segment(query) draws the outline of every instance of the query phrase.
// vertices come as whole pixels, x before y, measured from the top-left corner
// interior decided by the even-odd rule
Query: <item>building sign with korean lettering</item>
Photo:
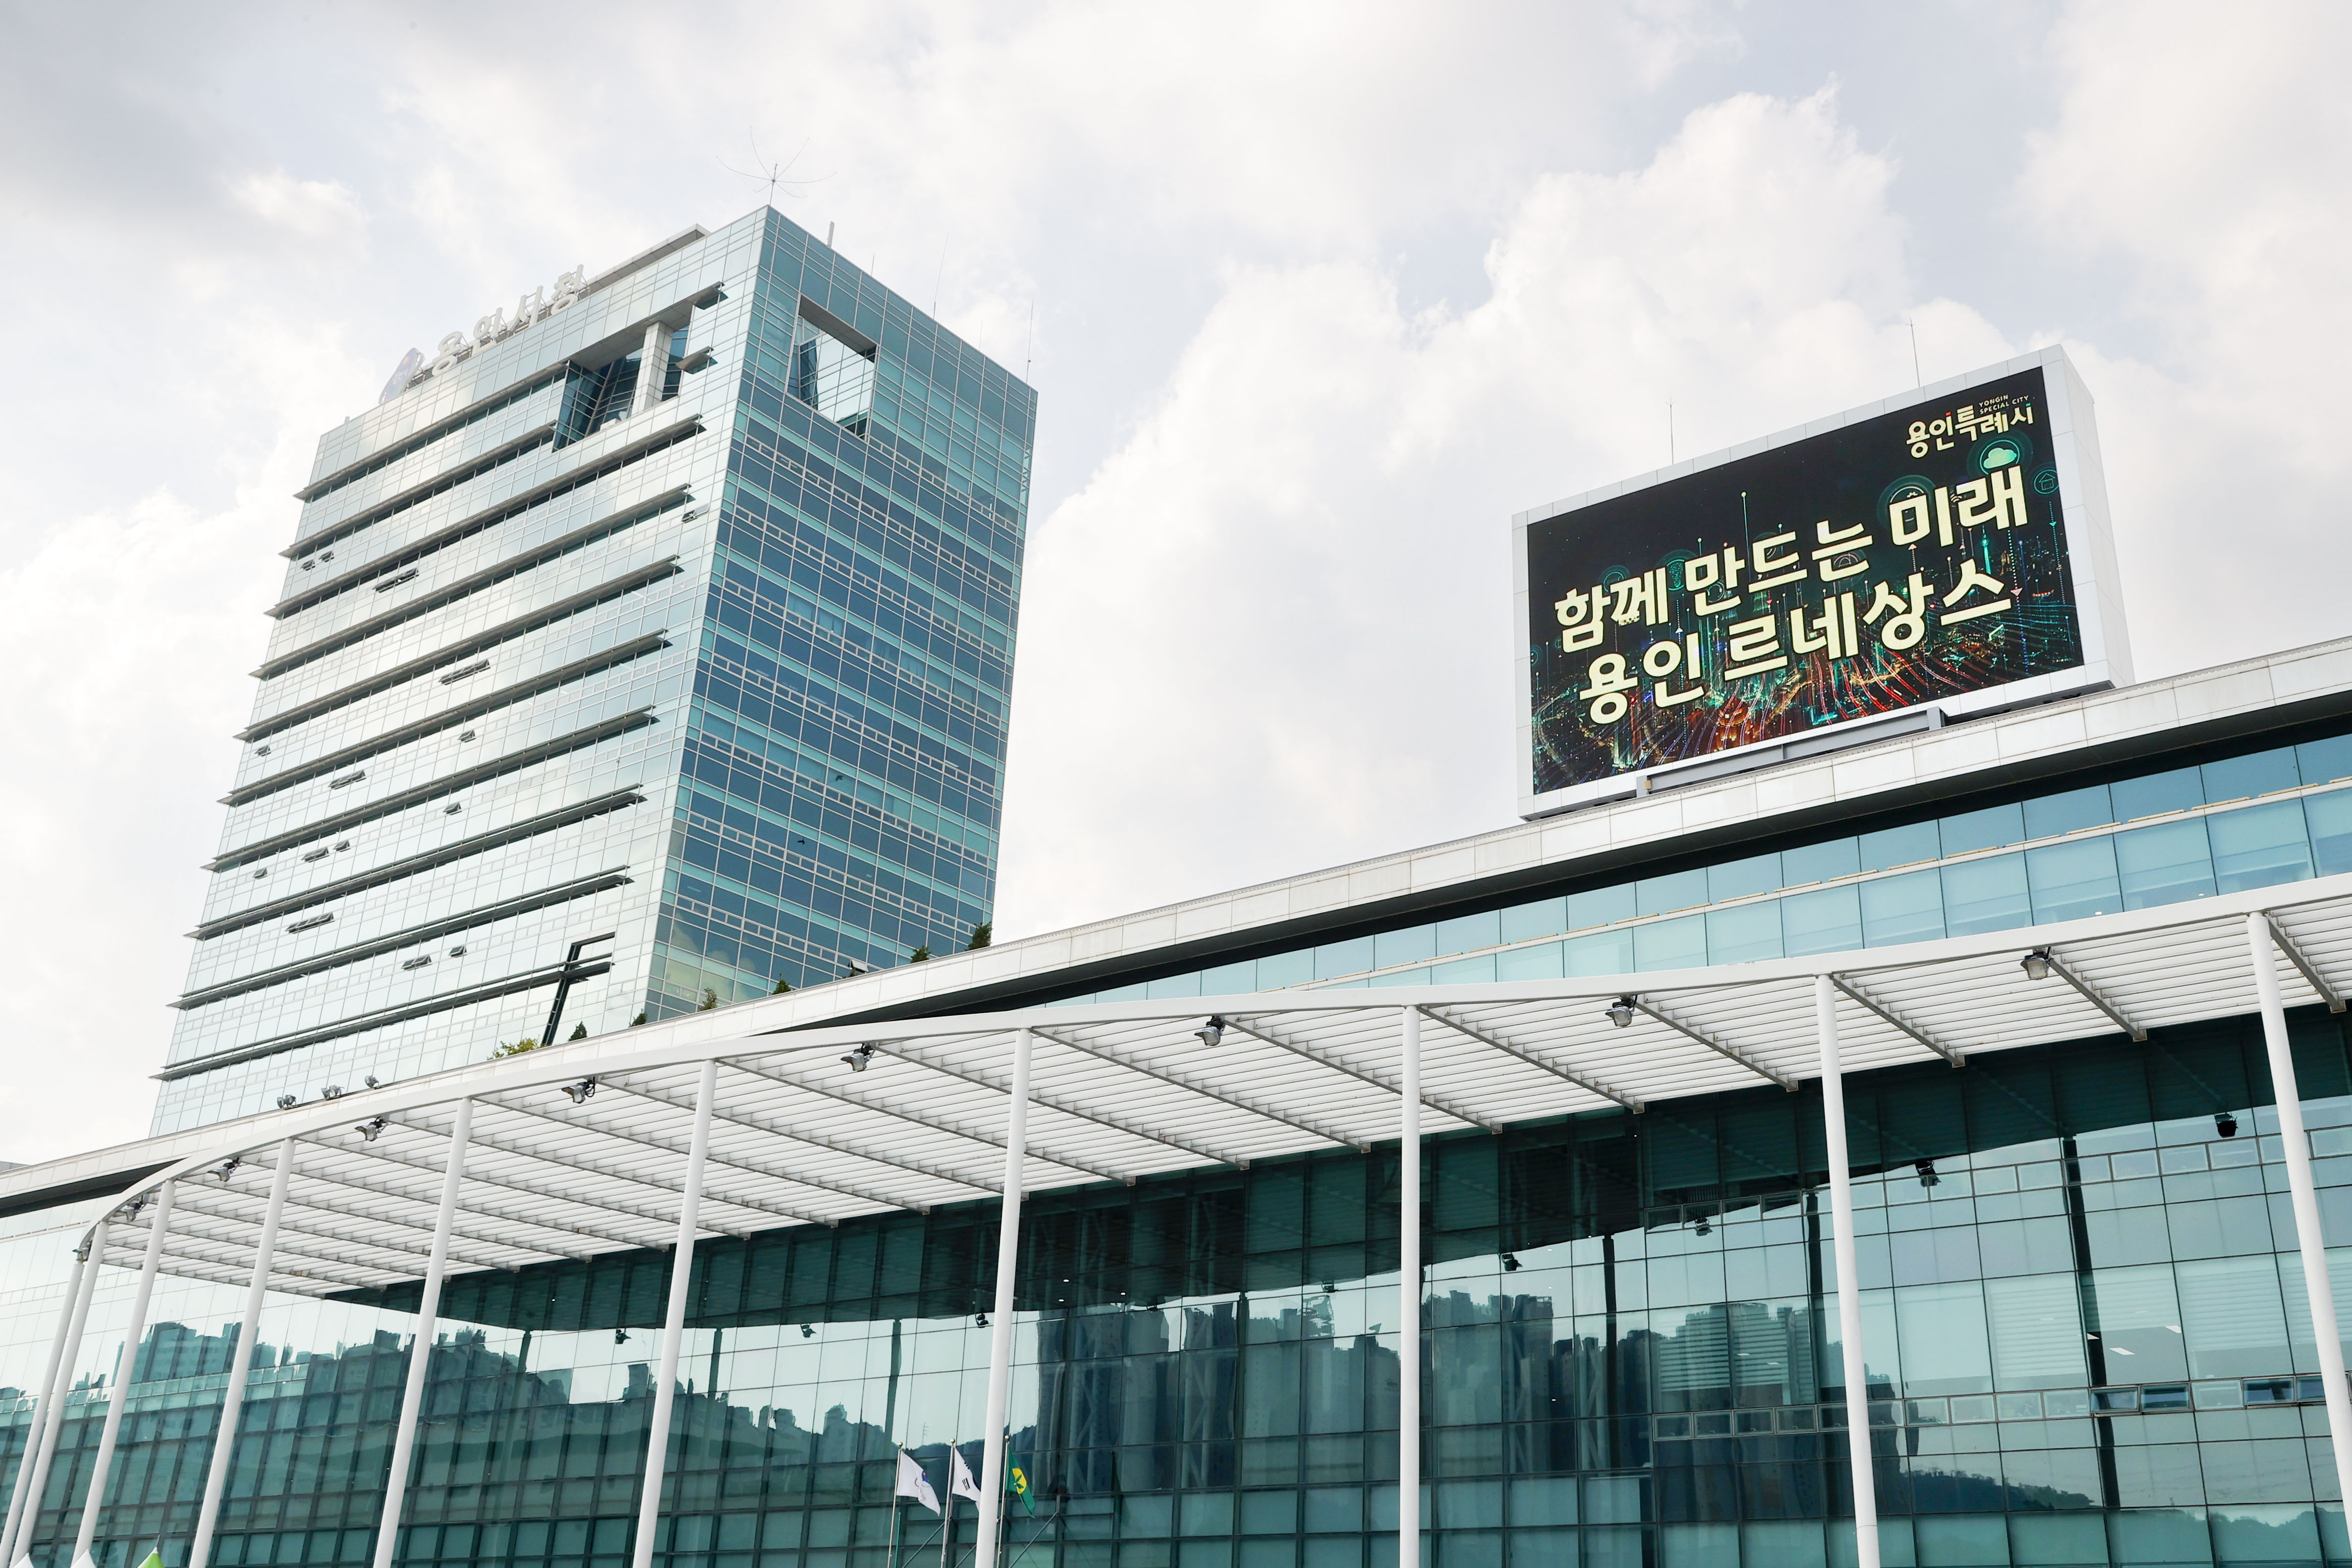
[[[1959,395],[1868,417],[1566,510],[1527,525],[1525,543],[1532,799],[1624,773],[2084,667],[2085,646],[2045,376],[2038,366],[1969,385]]]

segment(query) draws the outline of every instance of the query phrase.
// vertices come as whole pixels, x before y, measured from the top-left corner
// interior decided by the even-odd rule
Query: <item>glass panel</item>
[[[1702,917],[1693,916],[1633,928],[1636,969],[1643,971],[1703,966],[1706,963],[1706,923]]]
[[[1895,1294],[1903,1370],[1902,1392],[1909,1397],[1990,1392],[1993,1384],[1982,1287],[1975,1280],[1901,1288]]]
[[[2148,908],[2214,895],[2216,887],[2204,819],[2191,818],[2116,834],[2114,841],[2125,909]]]
[[[2318,875],[2335,875],[2352,869],[2352,790],[2324,793],[2305,797],[2304,805]]]
[[[1707,961],[1714,963],[1750,962],[1782,957],[1780,903],[1769,901],[1707,912],[1706,916]]]
[[[2157,1265],[2095,1269],[2086,1295],[2086,1335],[2095,1333],[2105,1359],[2105,1378],[2112,1384],[2184,1378],[2188,1373],[2181,1335],[2182,1324],[2171,1265]]]
[[[1857,950],[1864,946],[1858,890],[1853,885],[1795,895],[1780,900],[1786,953],[1790,956]]]
[[[2220,891],[2231,892],[2310,878],[2314,874],[2301,802],[2289,801],[2211,815],[2207,819]]]
[[[1940,873],[1948,933],[1963,935],[2017,927],[2032,923],[2032,914],[2022,855],[2008,855],[1983,860],[1943,867]]]
[[[1781,857],[1785,884],[1792,887],[1853,875],[1861,870],[1859,841],[1850,837],[1783,851]]]
[[[1201,988],[1197,994],[1223,995],[1246,994],[1256,989],[1256,964],[1253,962],[1244,962],[1223,965],[1202,972],[1200,978]]]
[[[1717,902],[1773,891],[1782,886],[1780,857],[1775,853],[1741,859],[1709,868],[1706,873],[1709,900]]]
[[[2001,847],[2021,841],[2027,836],[2023,808],[2014,804],[1943,817],[1938,824],[1942,853],[1948,857],[1978,850]]]
[[[2126,821],[2192,808],[2206,804],[2199,771],[2192,767],[2148,775],[2141,778],[2116,782],[2109,786],[2116,820]]]
[[[2267,1253],[2256,1256],[2182,1260],[2175,1265],[2182,1316],[2179,1322],[2186,1342],[2190,1376],[2243,1378],[2290,1366],[2291,1357],[2275,1259]]]
[[[1567,900],[1568,931],[1575,931],[1631,919],[1637,913],[1635,889],[1631,883],[1570,895]]]
[[[1564,974],[1562,944],[1558,942],[1507,951],[1496,956],[1496,978],[1506,981],[1559,978]]]
[[[1501,918],[1498,912],[1491,911],[1438,922],[1435,929],[1436,944],[1434,951],[1438,956],[1477,951],[1498,945],[1504,939],[1501,933]]]
[[[2039,847],[2026,852],[2036,921],[2043,922],[2069,920],[2122,909],[2112,837],[2105,837]]]
[[[1863,934],[1865,945],[1872,947],[1940,938],[1945,934],[1939,874],[1931,869],[1860,884]]]
[[[2024,817],[2028,838],[2041,839],[2110,824],[2116,819],[2109,791],[2105,785],[2097,785],[2031,799],[2024,803]]]
[[[1517,942],[1564,932],[1567,929],[1567,900],[1555,897],[1513,907],[1499,912],[1501,941]]]
[[[1374,967],[1374,947],[1372,938],[1366,937],[1346,942],[1319,946],[1314,950],[1315,978],[1323,979],[1361,973]]]
[[[1303,949],[1262,958],[1256,961],[1257,988],[1265,990],[1274,990],[1305,984],[1316,978],[1316,949]]]
[[[1392,971],[1376,974],[1370,978],[1370,984],[1378,987],[1389,987],[1405,985],[1423,985],[1431,983],[1432,970],[1426,967]]]
[[[2209,803],[2219,803],[2294,788],[2302,782],[2293,749],[2283,747],[2204,765],[2200,770],[2205,795]]]
[[[1940,853],[1938,830],[1935,822],[1925,822],[1860,836],[1858,843],[1862,871],[1875,871],[1937,858]]]
[[[1991,1333],[1995,1385],[2003,1390],[2084,1386],[2088,1381],[2084,1336],[2080,1319],[2077,1286],[2074,1276],[2051,1274],[1989,1280],[1985,1283],[1986,1305]]]
[[[1628,930],[1603,932],[1568,941],[1563,945],[1568,976],[1610,975],[1632,973],[1635,969],[1633,931]]]
[[[1487,983],[1497,979],[1497,954],[1485,954],[1478,957],[1456,960],[1434,965],[1429,972],[1432,983],[1442,984],[1463,983]]]
[[[2304,784],[2319,784],[2352,776],[2352,735],[2343,735],[2305,743],[2295,748],[2299,774]]]
[[[1424,962],[1436,954],[1436,928],[1433,923],[1378,933],[1375,939],[1374,968],[1386,968],[1396,964]]]
[[[1707,874],[1703,868],[1640,879],[1635,885],[1639,914],[1644,915],[1663,914],[1704,904],[1709,900]]]
[[[1202,973],[1196,971],[1185,974],[1166,977],[1148,983],[1145,994],[1147,999],[1162,999],[1189,997],[1202,994]]]

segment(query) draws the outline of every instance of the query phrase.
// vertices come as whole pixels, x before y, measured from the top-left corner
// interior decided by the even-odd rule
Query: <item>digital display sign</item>
[[[2053,694],[2106,658],[2081,601],[2094,579],[2079,561],[2076,453],[2056,430],[2049,368],[2073,382],[2062,357],[2048,350],[2044,363],[1972,381],[1930,400],[1874,413],[1523,521],[1528,752],[1522,805],[1573,800],[1597,781],[2038,679]],[[2107,552],[2102,503],[2095,542]]]

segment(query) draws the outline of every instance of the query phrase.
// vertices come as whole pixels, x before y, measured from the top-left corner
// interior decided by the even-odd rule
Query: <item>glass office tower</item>
[[[560,1034],[605,1031],[961,947],[990,919],[1035,403],[1032,390],[789,221],[765,209],[713,234],[696,228],[594,278],[578,269],[447,339],[375,407],[323,437],[295,535],[207,896],[153,1125],[163,1132],[471,1060],[542,1031],[559,983],[571,977]]]

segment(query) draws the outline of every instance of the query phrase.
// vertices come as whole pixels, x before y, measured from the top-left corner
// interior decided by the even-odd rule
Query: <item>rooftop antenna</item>
[[[1674,424],[1674,401],[1670,398],[1667,403],[1669,435],[1670,467],[1674,465],[1675,458],[1675,446]]]
[[[1034,303],[1033,299],[1030,310],[1027,338],[1024,347],[1024,369],[1023,380],[1025,384],[1029,381],[1031,368],[1034,363]]]
[[[797,197],[805,193],[801,188],[832,178],[830,174],[811,179],[794,179],[789,174],[807,147],[806,138],[790,159],[772,163],[761,157],[754,135],[746,131],[751,137],[755,169],[742,171],[720,158],[721,166],[740,176],[763,183],[766,188],[765,205],[772,207],[780,187],[787,195]]]
[[[1924,381],[1920,369],[1916,334],[1916,322],[1912,318],[1906,317],[1906,323],[1910,332],[1911,346],[1915,363],[1915,386],[1924,388]]]

